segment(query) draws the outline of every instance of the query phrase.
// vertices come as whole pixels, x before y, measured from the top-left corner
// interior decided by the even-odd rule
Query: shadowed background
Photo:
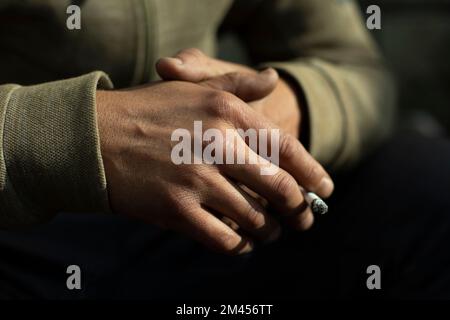
[[[359,0],[363,12],[371,4],[379,5],[382,11],[382,30],[371,31],[377,40],[398,80],[399,90],[399,105],[403,113],[409,115],[403,120],[415,126],[424,133],[433,134],[448,134],[450,130],[450,0],[383,0],[379,1]],[[443,127],[433,126],[433,121],[438,123]]]
[[[415,129],[428,136],[447,136],[450,132],[450,0],[359,0],[363,17],[369,16],[366,12],[367,6],[376,5],[380,6],[382,14],[382,29],[370,31],[379,44],[386,58],[387,62],[397,79],[399,91],[399,107],[401,111],[401,115],[398,119],[401,126]],[[222,34],[220,44],[219,55],[222,59],[234,61],[245,61],[245,53],[237,40],[230,35]]]

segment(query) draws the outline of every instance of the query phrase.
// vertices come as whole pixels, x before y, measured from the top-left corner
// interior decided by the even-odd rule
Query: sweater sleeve
[[[249,13],[245,19],[236,19],[238,28],[252,59],[255,64],[275,67],[295,81],[306,104],[307,118],[309,131],[307,144],[312,155],[323,164],[332,169],[340,169],[351,166],[387,136],[392,127],[395,107],[395,84],[384,66],[383,60],[362,19],[357,4],[351,0],[285,0],[275,1],[265,0],[244,2],[237,0],[235,6],[242,13],[246,8]],[[256,3],[250,11],[250,3]]]
[[[10,84],[0,86],[0,175],[0,228],[19,227],[46,221],[61,211],[69,212],[78,211],[104,212],[109,210],[105,176],[101,157],[96,115],[96,88],[109,89],[113,86],[107,75],[101,72],[94,72],[77,78],[30,86],[22,86]]]

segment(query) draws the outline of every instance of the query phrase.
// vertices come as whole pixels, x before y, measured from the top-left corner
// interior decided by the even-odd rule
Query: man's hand
[[[177,80],[193,82],[199,82],[229,73],[238,72],[247,75],[254,75],[256,71],[246,66],[220,60],[209,57],[199,50],[194,48],[181,50],[175,57],[166,57],[159,60],[156,66],[159,75],[165,80]],[[248,100],[249,104],[257,111],[266,117],[272,122],[280,127],[286,132],[298,138],[300,129],[302,108],[296,94],[288,82],[280,78],[274,90],[268,95],[261,99]]]
[[[208,56],[196,48],[190,48],[179,51],[174,57],[165,57],[160,59],[157,63],[156,68],[159,75],[166,80],[177,80],[193,82],[195,83],[221,76],[228,73],[238,72],[251,78],[257,71],[246,66],[216,59]],[[294,89],[286,80],[279,78],[274,90],[268,95],[261,99],[247,100],[248,104],[255,110],[266,118],[280,127],[286,132],[300,140],[301,117],[304,107],[300,102]],[[312,223],[313,216],[309,208],[306,208],[302,215],[289,219],[291,224],[295,227],[299,225],[299,219],[303,219],[306,216],[311,218],[306,219]],[[252,191],[248,192],[258,198]]]
[[[99,91],[97,95],[98,120],[102,154],[107,178],[111,207],[116,212],[141,219],[154,224],[182,232],[215,250],[232,254],[249,252],[252,248],[254,240],[272,241],[279,235],[280,229],[276,219],[268,214],[261,205],[240,188],[239,183],[246,186],[268,200],[280,216],[295,217],[298,228],[305,229],[312,224],[312,215],[305,210],[305,202],[297,183],[325,198],[331,194],[333,186],[328,174],[307,152],[293,136],[280,132],[280,170],[273,176],[260,175],[261,164],[236,164],[210,165],[205,164],[191,165],[175,165],[171,160],[171,134],[175,129],[182,128],[192,131],[194,121],[202,121],[204,130],[215,128],[223,132],[227,129],[272,129],[277,127],[247,105],[243,100],[261,99],[272,92],[277,82],[277,75],[272,69],[258,74],[248,75],[233,73],[197,83],[174,81],[159,82],[143,87],[120,91]],[[254,152],[245,145],[246,156]],[[228,226],[224,221],[234,222]]]

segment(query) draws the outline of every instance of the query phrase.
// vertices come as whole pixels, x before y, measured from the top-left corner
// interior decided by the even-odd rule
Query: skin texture
[[[225,61],[213,58],[206,55],[200,50],[195,48],[190,48],[179,51],[174,57],[164,57],[159,60],[156,65],[157,70],[162,79],[169,80],[179,80],[193,82],[195,83],[234,72],[238,72],[252,75],[257,73],[257,71],[246,66]],[[249,100],[248,103],[253,109],[281,128],[286,132],[299,139],[301,123],[301,111],[304,107],[300,103],[295,92],[290,84],[282,78],[279,78],[273,91],[269,94],[261,99],[257,99]],[[288,219],[291,225],[295,228],[301,230],[308,229],[313,223],[314,217],[311,209],[305,206],[304,210]],[[243,186],[245,190],[253,196],[258,199],[258,195],[247,189]],[[260,203],[265,203],[264,199],[261,199]]]
[[[239,254],[251,251],[255,241],[273,241],[280,235],[280,227],[276,217],[240,187],[242,185],[266,199],[278,215],[296,219],[300,228],[307,229],[312,223],[305,213],[305,202],[297,183],[325,198],[332,193],[333,187],[331,180],[322,166],[313,159],[295,137],[282,131],[280,139],[280,170],[273,176],[260,175],[260,164],[220,164],[175,165],[170,158],[172,146],[171,135],[175,129],[182,128],[190,130],[193,137],[193,122],[199,120],[203,121],[203,131],[213,127],[223,132],[227,129],[274,129],[278,127],[252,108],[246,102],[260,100],[270,95],[278,85],[278,74],[270,69],[260,73],[254,72],[232,71],[193,83],[185,81],[168,81],[156,82],[146,86],[120,91],[97,91],[98,122],[102,153],[112,210],[118,213],[137,218],[149,223],[181,232],[214,250],[230,254]],[[247,155],[253,151],[245,145]]]
[[[195,83],[229,73],[238,72],[246,74],[255,74],[257,71],[246,66],[233,63],[209,57],[197,48],[191,48],[182,50],[173,57],[164,57],[157,62],[156,69],[163,80],[179,80],[193,82]],[[248,101],[251,106],[261,114],[288,133],[299,138],[299,133],[301,121],[301,110],[303,106],[300,105],[295,92],[289,83],[282,78],[279,78],[273,91],[265,97],[261,99],[254,99]]]

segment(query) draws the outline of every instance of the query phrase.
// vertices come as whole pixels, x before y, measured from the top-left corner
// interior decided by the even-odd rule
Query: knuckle
[[[196,56],[200,56],[204,55],[202,51],[200,49],[193,47],[189,48],[187,48],[180,51],[182,52]]]
[[[185,216],[189,214],[191,208],[195,206],[198,201],[195,196],[190,192],[181,192],[173,193],[170,198],[167,204],[166,203],[167,208],[171,208],[170,212],[172,213],[173,217],[181,217]],[[171,219],[173,224],[176,224],[179,219]]]
[[[178,177],[178,183],[184,187],[187,188],[192,189],[195,185],[194,181],[195,183],[196,171],[197,170],[196,166],[186,166],[183,168],[181,168],[176,171],[176,173]]]
[[[218,182],[219,178],[218,173],[219,171],[217,167],[212,165],[205,164],[198,167],[202,167],[201,171],[201,175],[200,179],[202,183],[202,190],[205,190],[205,192],[209,190],[215,190],[219,188],[220,188],[220,184]]]
[[[184,190],[191,192],[202,192],[205,187],[206,182],[207,184],[208,173],[206,169],[206,166],[202,165],[192,165],[190,166],[186,166],[184,170],[177,172],[178,180],[179,185],[183,186]]]
[[[273,176],[272,185],[272,189],[274,190],[274,194],[278,201],[283,202],[283,203],[288,202],[295,191],[297,187],[297,184],[295,180],[287,174],[283,172],[279,171],[278,173]]]
[[[178,52],[177,56],[179,56],[191,58],[196,59],[200,59],[204,57],[204,54],[200,49],[196,48],[187,48]]]
[[[211,108],[214,113],[214,115],[220,118],[227,119],[231,118],[235,114],[236,106],[235,99],[233,95],[229,93],[221,91],[214,91],[211,95],[210,100],[210,104]]]

